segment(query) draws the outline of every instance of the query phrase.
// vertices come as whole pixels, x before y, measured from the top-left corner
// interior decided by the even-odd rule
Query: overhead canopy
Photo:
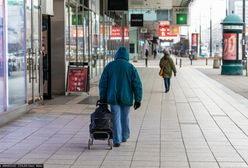
[[[155,10],[160,9],[170,9],[174,6],[189,6],[190,2],[194,1],[192,0],[145,0],[147,1],[141,0],[129,0],[129,9],[151,9]]]

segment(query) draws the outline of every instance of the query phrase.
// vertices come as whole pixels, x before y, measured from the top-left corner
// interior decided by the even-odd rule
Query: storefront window
[[[8,8],[7,6],[8,14],[8,51],[7,49],[8,57],[8,98],[9,96],[8,102],[10,107],[19,104],[17,105],[23,104],[26,102],[25,75],[25,48],[26,50],[25,43],[25,25],[24,18],[25,20],[24,13],[24,1],[22,0],[18,0],[20,1],[8,1]]]
[[[77,48],[78,62],[83,62],[85,59],[85,40],[86,42],[85,38],[85,34],[84,36],[85,31],[84,14],[83,8],[81,12],[80,10],[78,13],[79,20],[77,24],[78,24],[77,27],[77,35],[76,33],[77,45],[78,45]],[[76,31],[76,26],[74,27],[75,29]]]
[[[90,54],[89,47],[90,43],[89,45],[89,37],[90,39],[89,34],[89,10],[85,9],[84,12],[84,38],[85,36],[84,40],[85,44],[84,42],[85,46],[85,58],[84,62],[85,61],[87,62],[89,59]]]
[[[90,66],[90,77],[92,78],[99,74],[99,70],[100,64],[99,66],[100,43],[99,39],[100,39],[99,15],[97,15],[93,10],[86,8],[89,5],[83,6],[82,2],[87,2],[79,0],[74,3],[66,2],[67,7],[66,18],[66,28],[65,32],[66,40],[66,54],[65,52],[67,64],[74,62],[80,62],[78,63],[87,62]]]
[[[5,65],[4,48],[4,7],[3,0],[0,0],[0,112],[4,111],[4,98],[6,98],[5,93],[5,77],[5,73],[4,68],[5,70]]]

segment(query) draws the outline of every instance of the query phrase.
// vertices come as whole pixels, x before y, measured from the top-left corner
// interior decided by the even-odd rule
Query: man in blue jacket
[[[100,99],[101,102],[107,102],[109,105],[110,103],[111,111],[113,114],[113,139],[114,147],[119,147],[122,142],[126,142],[129,137],[130,132],[129,127],[129,119],[128,115],[129,115],[130,108],[133,104],[133,99],[135,100],[134,105],[135,110],[140,107],[142,98],[142,84],[138,73],[136,69],[133,65],[129,63],[129,55],[125,47],[120,47],[116,54],[114,61],[110,62],[104,69],[101,77],[99,85]]]

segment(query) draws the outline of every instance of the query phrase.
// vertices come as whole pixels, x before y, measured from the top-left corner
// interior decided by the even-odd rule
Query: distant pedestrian
[[[146,68],[148,65],[148,61],[149,53],[148,49],[146,49],[145,54],[145,62]]]
[[[120,47],[115,56],[114,61],[111,62],[105,67],[101,76],[99,85],[100,101],[102,103],[106,103],[110,104],[111,110],[113,114],[113,139],[114,147],[119,147],[122,142],[126,142],[129,137],[130,132],[129,127],[129,114],[130,108],[133,104],[133,98],[134,100],[134,108],[135,110],[140,107],[141,103],[142,95],[142,84],[138,73],[136,69],[133,65],[129,63],[129,55],[125,47]]]
[[[163,71],[162,77],[164,78],[165,92],[167,93],[170,89],[170,79],[172,75],[172,71],[174,72],[174,76],[176,76],[176,68],[174,63],[171,57],[170,58],[170,54],[167,50],[166,52],[165,50],[164,55],[160,60],[159,67],[160,65],[160,67]]]
[[[13,70],[12,65],[12,61],[9,57],[8,62],[8,76],[10,77],[12,72],[12,68]]]
[[[157,50],[155,48],[153,51],[154,59],[156,59],[157,54]]]

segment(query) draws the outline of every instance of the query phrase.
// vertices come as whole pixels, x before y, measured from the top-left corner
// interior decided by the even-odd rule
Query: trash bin
[[[135,56],[133,56],[133,62],[138,62],[138,58],[135,54]]]
[[[213,68],[218,69],[220,68],[220,58],[219,53],[215,53],[213,61]]]

